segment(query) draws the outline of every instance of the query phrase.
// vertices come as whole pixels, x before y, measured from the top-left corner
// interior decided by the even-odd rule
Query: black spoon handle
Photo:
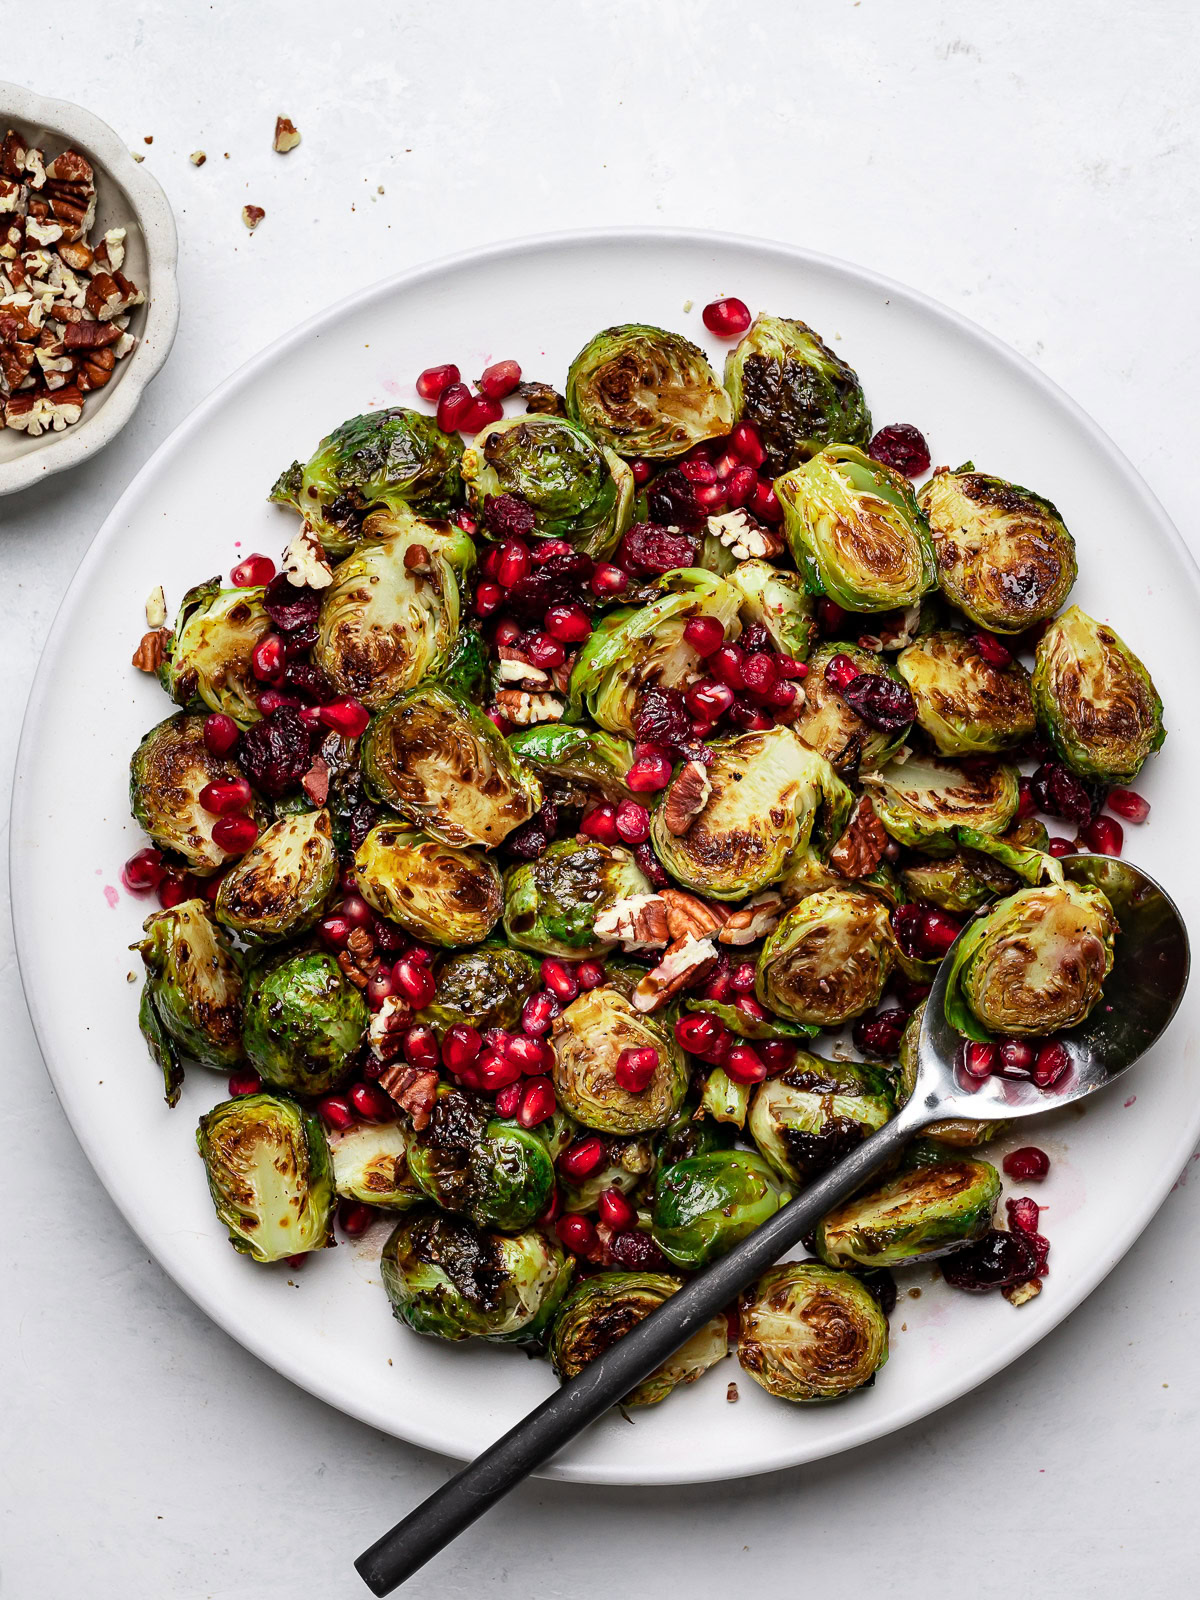
[[[694,1278],[372,1545],[354,1565],[375,1596],[388,1595],[500,1499],[630,1391],[771,1264],[796,1246],[830,1208],[852,1193],[902,1148],[917,1128],[930,1119],[931,1112],[911,1104],[904,1111],[729,1252]]]

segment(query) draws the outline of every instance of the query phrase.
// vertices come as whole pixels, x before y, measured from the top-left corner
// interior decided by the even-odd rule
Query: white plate
[[[149,589],[162,581],[173,607],[187,586],[256,549],[276,554],[295,530],[291,517],[264,499],[278,471],[349,414],[415,398],[411,380],[425,366],[454,359],[471,378],[490,360],[515,355],[530,376],[562,385],[570,359],[597,328],[636,319],[680,330],[723,356],[700,322],[699,307],[720,293],[811,322],[861,374],[877,424],[910,419],[926,430],[936,463],[966,460],[1034,488],[1056,501],[1078,542],[1082,572],[1073,599],[1116,626],[1152,667],[1175,732],[1138,785],[1155,806],[1149,826],[1126,829],[1130,854],[1171,888],[1190,922],[1197,897],[1190,798],[1200,791],[1196,744],[1183,733],[1200,671],[1194,644],[1198,574],[1148,489],[1096,426],[1025,361],[952,313],[866,272],[774,244],[673,232],[615,232],[506,244],[408,273],[331,310],[266,350],[206,401],[145,465],[92,546],[59,613],[33,690],[18,762],[12,840],[16,928],[26,993],[53,1081],[85,1151],[120,1208],[165,1269],[229,1334],[298,1384],[377,1428],[458,1457],[474,1454],[551,1390],[549,1367],[502,1348],[448,1346],[414,1336],[392,1320],[374,1262],[383,1233],[311,1259],[302,1270],[257,1267],[232,1251],[214,1218],[193,1141],[197,1115],[225,1096],[222,1078],[191,1067],[181,1106],[169,1112],[136,1028],[138,959],[125,950],[153,905],[116,891],[120,864],[142,841],[127,812],[126,764],[143,731],[169,711],[156,683],[129,668]],[[1024,1308],[947,1291],[928,1269],[903,1276],[889,1363],[873,1388],[837,1406],[798,1408],[768,1398],[731,1361],[653,1411],[606,1418],[548,1470],[578,1481],[651,1484],[735,1477],[819,1458],[890,1432],[963,1394],[1034,1345],[1095,1287],[1145,1226],[1182,1169],[1200,1134],[1200,1098],[1193,1077],[1200,989],[1186,1000],[1166,1040],[1112,1095],[1023,1131],[1053,1155],[1053,1174],[1039,1193],[1053,1250],[1044,1294]],[[725,1403],[731,1379],[739,1379],[740,1404]]]

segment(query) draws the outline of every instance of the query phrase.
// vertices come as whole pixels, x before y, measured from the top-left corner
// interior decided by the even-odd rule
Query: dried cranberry
[[[319,591],[293,585],[282,572],[274,578],[265,590],[263,600],[264,608],[273,624],[280,632],[287,633],[315,624],[320,614],[321,595]]]
[[[679,467],[671,467],[654,479],[647,489],[647,500],[650,514],[655,524],[695,533],[703,527],[707,518],[707,510],[696,498],[696,487]]]
[[[862,1272],[859,1276],[863,1285],[875,1299],[886,1316],[890,1316],[897,1303],[897,1288],[895,1279],[887,1268],[875,1268]]]
[[[669,878],[647,839],[633,847],[633,854],[637,865],[654,889],[660,889],[668,886]]]
[[[623,537],[616,558],[622,569],[636,577],[659,576],[669,571],[694,565],[698,547],[696,538],[690,533],[652,523],[636,523]]]
[[[985,1292],[1028,1281],[1037,1274],[1038,1254],[1029,1236],[1020,1231],[1008,1232],[992,1230],[980,1240],[954,1252],[942,1265],[943,1278],[953,1287],[970,1292]]]
[[[299,782],[312,765],[310,736],[305,724],[292,706],[282,706],[241,734],[236,759],[255,788],[274,798],[280,797]]]
[[[892,735],[901,733],[911,725],[916,715],[916,704],[909,689],[886,674],[872,673],[860,673],[840,691],[843,699],[866,723],[882,732]]]
[[[609,1252],[615,1264],[628,1270],[643,1271],[664,1271],[667,1267],[667,1262],[649,1235],[635,1230],[614,1233],[609,1243]]]
[[[287,688],[315,702],[321,702],[330,698],[334,692],[333,686],[319,667],[312,663],[301,660],[289,660],[284,668],[283,681]]]
[[[527,536],[533,531],[535,524],[535,515],[528,503],[517,496],[508,493],[497,496],[487,496],[484,507],[483,520],[487,532],[495,539]]]
[[[553,555],[537,563],[527,575],[521,578],[506,592],[507,607],[520,618],[540,623],[551,606],[570,603],[576,600],[581,589],[592,577],[594,564],[589,556],[578,550]]]
[[[523,860],[534,860],[542,855],[556,835],[558,819],[557,815],[558,807],[554,801],[546,801],[535,815],[511,833],[505,841],[505,847],[514,855]]]
[[[681,690],[652,687],[645,690],[638,696],[634,714],[634,726],[638,741],[665,747],[669,749],[690,741],[692,733],[692,723]]]
[[[1063,817],[1082,828],[1099,812],[1103,797],[1101,790],[1072,773],[1060,762],[1047,761],[1037,768],[1031,779],[1031,790],[1040,810],[1050,815]]]
[[[883,427],[872,438],[868,447],[868,456],[910,477],[916,477],[928,470],[931,459],[928,446],[922,433],[912,424],[900,423]]]
[[[897,1056],[902,1035],[909,1019],[909,1013],[899,1009],[889,1009],[878,1012],[873,1016],[861,1018],[854,1024],[852,1035],[855,1048],[863,1055],[874,1059],[891,1060]]]
[[[822,634],[828,637],[836,635],[842,627],[847,613],[837,602],[823,596],[817,601],[817,613],[818,623]]]
[[[1050,1159],[1046,1153],[1038,1147],[1026,1146],[1011,1152],[1004,1157],[1002,1165],[1006,1175],[1018,1182],[1042,1181],[1050,1171]]]

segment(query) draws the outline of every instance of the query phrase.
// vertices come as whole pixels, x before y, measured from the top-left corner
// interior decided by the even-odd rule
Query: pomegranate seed
[[[708,668],[720,682],[735,691],[745,688],[743,673],[744,654],[737,645],[726,644],[714,651],[708,658]]]
[[[478,523],[476,519],[470,516],[464,511],[459,511],[453,519],[462,530],[473,536],[478,532]]]
[[[1149,802],[1132,790],[1115,788],[1108,792],[1107,801],[1108,808],[1129,822],[1137,824],[1145,822],[1150,812]]]
[[[211,753],[220,756],[227,755],[239,738],[239,729],[233,718],[223,713],[211,713],[205,718],[203,734],[206,747]]]
[[[203,882],[203,896],[210,903],[215,903],[222,882],[227,872],[223,870]]]
[[[726,482],[727,501],[731,507],[740,507],[745,505],[757,488],[758,480],[754,470],[747,466],[739,466],[730,475]]]
[[[683,635],[687,643],[703,658],[711,655],[725,643],[725,629],[717,619],[709,617],[694,617],[686,623]]]
[[[500,547],[500,555],[496,566],[495,577],[501,588],[508,590],[528,575],[531,565],[529,548],[518,538],[510,538],[503,541]]]
[[[754,961],[746,960],[739,963],[731,969],[729,976],[731,986],[736,993],[743,994],[749,993],[754,989],[756,974],[756,965]]]
[[[1028,1234],[1037,1234],[1041,1207],[1030,1196],[1006,1200],[1006,1209],[1010,1223],[1015,1229]]]
[[[368,928],[374,923],[374,915],[370,907],[364,899],[356,893],[344,893],[337,912],[354,928]]]
[[[746,690],[757,697],[764,698],[769,696],[778,684],[778,676],[773,655],[763,652],[746,655],[742,663],[742,673]],[[794,689],[789,698],[794,697]]]
[[[261,1078],[251,1070],[244,1070],[230,1075],[228,1082],[228,1092],[231,1097],[241,1097],[257,1093],[262,1089],[263,1085]]]
[[[633,792],[657,792],[666,788],[671,778],[673,768],[670,760],[665,754],[650,747],[642,747],[648,752],[638,757],[627,771],[625,779],[626,786]]]
[[[1018,1182],[1041,1181],[1046,1177],[1050,1169],[1050,1160],[1046,1153],[1038,1147],[1029,1146],[1019,1148],[1005,1156],[1002,1165],[1006,1175]]]
[[[422,399],[431,402],[438,401],[450,386],[460,384],[461,374],[457,365],[449,363],[424,369],[417,378],[415,386],[418,394]]]
[[[725,508],[727,501],[727,492],[723,484],[717,482],[709,484],[701,484],[694,487],[693,496],[697,504],[707,512],[714,513]]]
[[[439,396],[436,415],[437,424],[444,432],[451,433],[458,431],[463,425],[463,419],[476,402],[465,384],[456,381],[447,386]]]
[[[737,1083],[748,1084],[763,1081],[767,1075],[766,1065],[757,1051],[752,1046],[743,1043],[731,1048],[724,1063],[724,1069],[728,1077]]]
[[[617,831],[615,808],[609,804],[603,804],[594,808],[583,817],[580,824],[580,833],[608,845],[616,843],[620,837]]]
[[[583,642],[590,634],[593,628],[590,617],[582,605],[574,603],[551,606],[544,619],[546,631],[553,639],[565,644]]]
[[[817,615],[820,628],[823,634],[830,636],[838,632],[844,623],[846,613],[843,607],[826,597],[821,597],[817,603]]]
[[[727,1003],[732,995],[732,990],[729,971],[719,971],[702,986],[701,993],[704,998],[721,1003]]]
[[[636,1223],[636,1212],[618,1188],[610,1187],[602,1192],[598,1198],[597,1207],[600,1221],[609,1227],[622,1231],[630,1228]]]
[[[395,1108],[389,1097],[374,1083],[360,1082],[352,1085],[348,1096],[352,1107],[359,1117],[371,1121],[389,1120]]]
[[[486,368],[476,382],[476,387],[481,395],[492,401],[499,401],[514,392],[521,380],[522,370],[516,360],[505,360],[493,364]]]
[[[395,983],[413,1007],[418,1010],[431,1003],[436,991],[435,979],[429,968],[409,957],[402,957],[393,968]]]
[[[436,1071],[440,1065],[441,1055],[434,1030],[429,1025],[417,1023],[406,1029],[402,1043],[402,1051],[407,1064],[423,1069]]]
[[[705,326],[713,333],[724,338],[738,337],[750,326],[751,314],[744,302],[735,298],[724,298],[711,302],[703,308],[702,317]]]
[[[772,726],[771,719],[764,710],[748,701],[736,701],[729,714],[730,718],[739,729],[750,731],[766,729]]]
[[[498,647],[507,647],[513,645],[521,636],[522,629],[510,618],[502,618],[494,626],[492,635],[493,643]]]
[[[407,952],[409,959],[427,967],[433,960],[433,951],[427,946],[414,943]]]
[[[744,1015],[754,1021],[763,1021],[767,1017],[764,1009],[752,995],[743,993],[736,996],[735,1007]]]
[[[937,908],[931,907],[927,909],[921,934],[922,956],[929,960],[939,959],[951,946],[961,930],[962,924],[960,920]]]
[[[454,1024],[447,1031],[441,1044],[441,1057],[446,1067],[452,1073],[458,1076],[463,1070],[473,1067],[479,1057],[482,1047],[482,1038],[475,1028],[465,1024]]]
[[[592,1224],[586,1217],[576,1214],[568,1214],[559,1218],[554,1224],[556,1233],[562,1245],[568,1250],[576,1254],[585,1254],[594,1246],[596,1239],[595,1229]]]
[[[659,1055],[656,1048],[648,1047],[626,1049],[620,1053],[613,1069],[613,1077],[619,1086],[629,1094],[641,1094],[653,1079],[659,1064]]]
[[[590,581],[591,590],[598,598],[605,598],[623,593],[629,585],[629,575],[618,566],[608,563],[602,563],[596,566]]]
[[[214,843],[227,854],[242,854],[253,845],[258,836],[258,826],[252,818],[243,816],[222,816],[215,823],[212,830],[212,838]]]
[[[553,1063],[553,1055],[548,1043],[541,1039],[524,1033],[510,1038],[504,1050],[506,1059],[516,1064],[519,1072],[527,1076],[546,1075]]]
[[[1013,659],[1011,651],[994,634],[978,631],[970,635],[970,642],[978,654],[991,665],[1001,668],[1009,666]]]
[[[491,424],[501,419],[503,415],[503,408],[501,402],[481,395],[472,398],[471,403],[460,416],[459,430],[477,435]]]
[[[520,1063],[509,1059],[495,1051],[485,1049],[480,1055],[475,1071],[480,1086],[485,1092],[495,1093],[515,1083],[522,1075]]]
[[[554,1089],[550,1079],[544,1076],[527,1079],[515,1118],[522,1127],[530,1129],[545,1121],[555,1113],[557,1105]]]
[[[318,936],[328,948],[336,950],[344,948],[353,929],[353,925],[344,917],[336,913],[321,919],[317,925]]]
[[[759,1042],[756,1047],[759,1055],[767,1069],[768,1076],[774,1076],[788,1069],[793,1063],[796,1057],[797,1047],[784,1040],[768,1040]]]
[[[731,452],[727,451],[716,460],[715,466],[718,479],[725,482],[729,481],[734,473],[742,469],[737,456]]]
[[[636,486],[640,487],[645,485],[653,475],[653,466],[651,462],[639,458],[628,462]]]
[[[254,675],[261,681],[269,682],[279,678],[283,672],[287,661],[286,652],[283,640],[278,634],[268,633],[258,643],[253,650],[251,659]]]
[[[718,480],[718,470],[709,460],[697,457],[686,459],[681,463],[679,469],[688,480],[697,485],[714,485]]]
[[[997,1053],[995,1045],[987,1042],[967,1041],[962,1049],[961,1064],[964,1071],[968,1076],[977,1079],[985,1079],[995,1072],[997,1064]]]
[[[754,515],[762,521],[774,524],[783,521],[783,508],[776,494],[773,484],[770,480],[760,478],[756,482],[746,502]]]
[[[266,586],[274,578],[276,571],[275,563],[267,556],[260,553],[253,553],[234,566],[230,574],[231,586],[243,588]]]
[[[543,671],[551,671],[564,663],[565,652],[562,644],[548,634],[539,632],[534,634],[526,641],[525,654],[533,665]]]
[[[1059,858],[1076,853],[1076,846],[1069,840],[1058,837],[1052,837],[1048,840],[1047,849],[1049,854],[1054,857]]]
[[[548,1031],[554,1018],[560,1013],[562,1007],[558,997],[547,989],[530,996],[524,1003],[522,1010],[522,1028],[528,1034],[534,1037],[539,1037]]]
[[[735,700],[734,690],[728,684],[709,679],[695,684],[684,693],[685,704],[692,715],[714,723],[727,713]]]
[[[1028,777],[1022,776],[1019,780],[1019,800],[1017,816],[1022,819],[1032,815],[1038,809],[1031,782]]]
[[[250,785],[244,777],[217,779],[205,785],[200,791],[199,802],[204,810],[215,816],[231,815],[244,811],[251,801],[252,793]]]
[[[360,1202],[345,1201],[340,1205],[338,1219],[342,1231],[349,1237],[360,1237],[371,1225],[375,1216],[375,1211],[371,1206]]]
[[[258,695],[256,700],[257,708],[264,717],[269,716],[275,711],[284,707],[296,708],[297,701],[291,696],[280,692],[270,687]]]
[[[147,847],[130,857],[122,869],[122,881],[131,892],[142,893],[150,891],[158,887],[164,876],[161,852],[153,847]]]
[[[776,671],[781,678],[790,679],[802,679],[808,676],[809,669],[808,664],[786,655],[780,654],[775,656]]]
[[[1024,1079],[1030,1077],[1036,1056],[1036,1049],[1025,1040],[1011,1038],[1000,1041],[997,1051],[998,1061],[997,1071],[1000,1075],[1011,1078]]]
[[[496,1109],[498,1114],[507,1118],[514,1116],[520,1104],[523,1089],[519,1079],[500,1089],[496,1096]]]
[[[496,582],[484,580],[477,585],[473,605],[475,613],[482,617],[490,616],[500,605],[505,594]]]
[[[578,964],[575,969],[575,975],[581,990],[588,991],[603,984],[606,978],[606,971],[604,965],[598,960],[587,960]]]
[[[650,830],[650,815],[645,807],[634,801],[624,800],[617,805],[615,816],[615,825],[617,833],[624,842],[632,845],[641,843],[648,838]]]
[[[322,723],[340,736],[349,739],[357,739],[365,732],[370,720],[370,713],[358,700],[348,697],[321,706],[319,715]]]
[[[563,1205],[561,1192],[556,1184],[549,1203],[537,1220],[540,1226],[549,1226],[553,1224],[562,1212]]]
[[[1098,815],[1080,830],[1080,843],[1087,851],[1114,857],[1120,857],[1123,846],[1123,830],[1120,823],[1113,817]]]
[[[184,901],[188,896],[183,876],[173,872],[164,872],[157,888],[157,895],[160,905],[165,909],[170,909]]]
[[[701,1054],[713,1044],[721,1032],[725,1031],[722,1024],[715,1018],[705,1013],[698,1013],[680,1017],[675,1024],[675,1037],[680,1046],[689,1053]]]
[[[575,1182],[584,1180],[603,1165],[607,1156],[607,1145],[601,1137],[595,1134],[573,1141],[559,1158],[559,1167],[566,1177]]]
[[[317,1109],[322,1120],[331,1127],[339,1131],[347,1131],[356,1121],[350,1102],[343,1096],[331,1095],[318,1100]]]
[[[779,681],[766,698],[766,704],[769,708],[778,712],[783,710],[794,703],[798,694],[797,686],[791,682]]]
[[[843,690],[860,675],[860,668],[845,654],[836,654],[827,663],[824,674],[827,681],[837,690]]]
[[[1067,1049],[1060,1041],[1054,1041],[1042,1047],[1038,1053],[1033,1070],[1033,1081],[1041,1088],[1050,1088],[1067,1072],[1071,1065],[1071,1059]]]
[[[765,451],[756,425],[750,421],[741,421],[735,425],[729,437],[731,447],[741,460],[752,468],[761,467],[765,460]]]
[[[568,1003],[574,1000],[579,992],[578,982],[570,968],[561,961],[554,958],[545,958],[540,965],[542,978],[548,989],[563,1003]]]
[[[372,1011],[378,1011],[386,999],[390,998],[395,991],[394,979],[390,970],[381,966],[369,979],[366,990],[368,1005]]]

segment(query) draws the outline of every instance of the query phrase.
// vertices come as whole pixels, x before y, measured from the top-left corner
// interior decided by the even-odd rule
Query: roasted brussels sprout
[[[192,1060],[225,1071],[243,1059],[241,1035],[242,1023],[243,978],[240,959],[222,930],[211,921],[205,901],[194,898],[148,916],[144,925],[145,937],[132,947],[140,952],[146,971],[140,1023],[153,1057],[163,1067],[169,1104],[177,1103],[182,1078],[171,1044]]]
[[[683,636],[687,623],[696,617],[716,620],[730,633],[736,634],[741,592],[728,581],[696,567],[670,573],[663,581],[665,592],[641,608],[620,607],[604,615],[579,653],[571,673],[567,720],[578,721],[585,705],[590,716],[610,733],[633,736],[636,698],[645,687],[683,688],[701,674],[701,657]]]
[[[773,1016],[752,1017],[738,1006],[705,998],[688,996],[685,1001],[685,1009],[690,1012],[702,1012],[714,1016],[739,1037],[763,1041],[790,1040],[807,1040],[820,1031],[816,1025],[795,1023]],[[838,879],[838,887],[846,888],[846,881]]]
[[[579,995],[552,1023],[553,1066],[552,1076],[560,1106],[586,1127],[617,1134],[634,1134],[665,1126],[680,1108],[687,1090],[688,1069],[669,1024],[635,1009],[621,986],[611,981]],[[652,1047],[658,1051],[658,1066],[647,1088],[633,1095],[619,1085],[612,1073],[618,1058],[625,1049]]]
[[[650,842],[663,864],[684,887],[720,900],[740,900],[777,881],[811,844],[824,851],[840,836],[853,806],[853,795],[823,756],[809,748],[790,727],[779,725],[718,740],[709,745],[714,758],[707,770],[709,790],[703,805],[681,836],[668,827],[670,788],[653,815]]]
[[[452,690],[431,684],[415,689],[395,700],[372,720],[361,744],[362,771],[370,795],[446,844],[495,846],[536,811],[542,800],[541,782],[511,752],[502,734],[481,710]]]
[[[839,1026],[876,1006],[894,964],[896,947],[886,904],[877,896],[852,888],[823,890],[808,896],[784,916],[764,944],[757,966],[756,991],[760,1002],[781,1016],[826,1028]]]
[[[838,773],[851,777],[860,772],[871,772],[886,762],[903,745],[911,723],[892,733],[879,730],[859,715],[826,676],[826,670],[835,656],[846,656],[862,674],[875,674],[898,682],[898,676],[891,664],[879,655],[853,645],[835,642],[820,644],[812,653],[809,673],[804,682],[805,702],[792,725],[805,743],[825,757]]]
[[[972,771],[940,758],[913,756],[902,763],[893,762],[880,771],[864,776],[875,810],[887,830],[899,843],[935,854],[952,854],[955,829],[964,826],[986,835],[1002,833],[1014,819],[1019,803],[1019,772],[1015,767],[1001,763]]]
[[[263,1264],[332,1245],[336,1199],[328,1147],[319,1119],[291,1101],[265,1092],[223,1101],[200,1119],[196,1137],[218,1219],[227,1227],[233,1248]]]
[[[1017,661],[1003,667],[991,664],[964,633],[940,629],[920,637],[901,652],[895,666],[917,704],[917,722],[941,754],[949,757],[1000,752],[1020,745],[1034,733],[1035,723],[1029,674]]]
[[[452,645],[445,663],[438,671],[438,680],[443,686],[463,699],[475,703],[481,703],[489,686],[489,659],[487,646],[481,635],[473,629],[460,627]]]
[[[718,1124],[726,1124],[739,1129],[744,1127],[749,1110],[750,1098],[750,1084],[732,1081],[722,1067],[714,1067],[706,1074],[701,1099],[701,1108],[707,1118]]]
[[[547,955],[578,957],[603,953],[617,940],[594,933],[596,917],[624,898],[648,894],[651,886],[628,850],[618,846],[608,847],[587,837],[556,840],[534,861],[516,864],[506,871],[504,887],[504,930],[513,944]]]
[[[681,336],[652,326],[632,324],[609,328],[596,335],[570,364],[566,392],[567,414],[598,441],[624,457],[661,458],[679,456],[704,439],[727,435],[735,418],[730,400],[702,350]]]
[[[442,1083],[438,1088],[429,1123],[412,1137],[408,1152],[408,1171],[422,1190],[444,1210],[464,1213],[479,1228],[494,1227],[506,1232],[517,1232],[533,1223],[546,1208],[555,1185],[554,1165],[546,1143],[538,1133],[497,1118],[490,1104],[464,1090]]]
[[[879,612],[909,606],[937,584],[937,570],[929,528],[908,481],[896,471],[871,459],[855,445],[836,443],[777,480],[775,488],[784,512],[785,530],[792,555],[811,593],[824,595],[854,612]]]
[[[726,360],[725,381],[737,416],[756,423],[765,448],[768,469],[777,476],[814,455],[826,443],[847,443],[867,447],[871,434],[870,414],[856,374],[831,351],[811,328],[799,320],[759,315]]]
[[[922,1138],[957,1148],[976,1148],[1005,1133],[1013,1125],[1008,1121],[982,1121],[947,1119],[928,1124],[922,1131]],[[897,1110],[910,1100],[916,1084],[919,1060],[919,1040],[926,1004],[923,1000],[911,1015],[901,1037],[898,1057]]]
[[[130,799],[133,817],[158,847],[179,852],[196,875],[209,876],[227,859],[224,851],[213,841],[212,829],[219,819],[201,806],[199,798],[202,789],[213,780],[243,777],[233,759],[212,754],[204,743],[204,717],[180,713],[156,725],[143,738],[131,760]],[[256,801],[248,813],[261,822],[260,809]]]
[[[852,1151],[865,1138],[879,1130],[893,1115],[893,1098],[887,1075],[872,1066],[830,1061],[801,1051],[786,1072],[759,1085],[753,1092],[747,1129],[762,1155],[783,1178],[800,1185],[805,1185]]]
[[[882,1184],[859,1193],[828,1214],[817,1227],[816,1252],[830,1267],[891,1267],[940,1256],[983,1236],[989,1229],[1002,1186],[996,1169],[981,1159],[943,1150],[931,1142],[920,1141],[911,1147],[901,1171]]]
[[[564,539],[596,559],[609,554],[630,524],[634,493],[632,469],[612,450],[596,443],[578,423],[555,416],[536,414],[505,418],[486,427],[463,454],[462,471],[473,506],[481,514],[489,497],[510,494],[520,497],[534,512],[534,532],[547,538]]]
[[[211,710],[228,714],[244,729],[260,719],[257,700],[263,686],[254,673],[252,663],[253,650],[273,626],[263,604],[262,588],[222,589],[219,577],[188,590],[181,604],[167,658],[161,670],[162,683],[173,700],[186,709],[198,700]]]
[[[508,736],[510,749],[551,787],[562,786],[572,790],[578,787],[599,792],[606,800],[615,803],[634,797],[624,781],[633,760],[633,744],[628,740],[603,731],[564,723],[547,723],[516,731]]]
[[[370,1019],[367,1004],[359,990],[344,976],[332,954],[322,951],[290,951],[268,957],[249,974],[245,999],[244,1045],[247,1056],[263,1080],[274,1088],[310,1095],[323,1094],[346,1075],[362,1042]]]
[[[313,659],[338,690],[376,711],[446,665],[459,628],[463,587],[475,561],[472,539],[453,523],[425,521],[412,516],[374,513],[363,526],[364,543],[335,570],[333,581],[323,592]]]
[[[1109,902],[1100,889],[1067,881],[1019,890],[973,922],[954,948],[945,999],[945,1015],[953,1027],[970,1038],[984,1040],[995,1034],[1044,1036],[1082,1023],[1101,997],[1103,983],[1112,967],[1117,922]]]
[[[947,598],[981,627],[1004,634],[1022,632],[1034,623],[1054,615],[1062,605],[1076,577],[1074,542],[1054,506],[1025,488],[974,471],[969,465],[955,472],[939,471],[921,487],[919,499],[933,535],[940,585]]]
[[[1052,623],[1038,642],[1032,688],[1039,722],[1066,764],[1082,777],[1107,785],[1134,780],[1148,756],[1160,747],[1165,737],[1162,702],[1142,662],[1107,625],[1099,623],[1073,605]]]
[[[454,1024],[467,1024],[483,1032],[495,1026],[509,1030],[516,1026],[525,1000],[541,986],[540,965],[532,956],[498,942],[488,942],[474,949],[448,954],[436,967],[436,993],[434,1001],[420,1013],[420,1019],[433,1026],[439,1037]]]
[[[475,1229],[466,1219],[430,1209],[402,1218],[384,1245],[380,1266],[383,1284],[396,1317],[419,1334],[455,1341],[476,1337],[495,1342],[535,1344],[541,1339],[569,1284],[573,1264],[549,1235],[536,1229],[513,1236]]]
[[[567,1295],[555,1319],[550,1338],[550,1355],[556,1371],[563,1382],[577,1376],[586,1366],[660,1306],[683,1285],[681,1280],[670,1275],[646,1272],[601,1272],[576,1284]],[[725,1316],[719,1315],[709,1321],[652,1374],[636,1386],[620,1403],[628,1408],[662,1402],[677,1386],[692,1383],[728,1353],[728,1330]]]
[[[459,435],[442,433],[433,418],[400,406],[350,418],[322,440],[313,456],[297,471],[297,463],[283,475],[271,497],[295,506],[319,538],[327,554],[339,560],[358,542],[367,513],[380,508],[395,511],[406,505],[422,515],[443,516],[461,503],[462,487],[460,464],[463,447]]]
[[[603,1163],[585,1178],[576,1181],[560,1170],[559,1182],[564,1210],[568,1212],[585,1212],[594,1210],[601,1194],[607,1189],[614,1188],[628,1197],[636,1195],[648,1184],[657,1164],[654,1148],[648,1136],[637,1135],[628,1137],[606,1136],[605,1141],[607,1154]]]
[[[343,1132],[335,1132],[328,1135],[336,1193],[341,1197],[365,1203],[384,1210],[403,1211],[425,1201],[426,1196],[409,1171],[408,1156],[411,1134],[399,1121],[384,1123],[356,1123]]]
[[[931,860],[916,861],[902,869],[901,880],[907,897],[911,900],[959,914],[973,912],[988,902],[996,891],[973,871],[971,863],[965,853],[957,852],[952,856]]]
[[[744,1150],[721,1150],[691,1157],[666,1168],[656,1179],[651,1233],[660,1250],[675,1266],[695,1271],[723,1254],[779,1210],[792,1194],[760,1156]]]
[[[813,601],[798,574],[778,569],[766,560],[750,559],[735,563],[729,576],[742,595],[741,616],[744,623],[757,622],[766,628],[776,649],[796,660],[807,660],[816,630]]]
[[[268,942],[289,938],[307,929],[317,920],[338,875],[338,859],[329,812],[324,809],[284,816],[266,828],[251,848],[223,877],[214,906],[217,919],[248,942]]]
[[[736,1138],[736,1130],[732,1125],[720,1123],[693,1105],[685,1104],[677,1115],[657,1136],[655,1148],[658,1167],[662,1170],[680,1161],[712,1151],[732,1148]]]
[[[792,1261],[768,1269],[740,1298],[738,1356],[741,1367],[761,1386],[776,1397],[800,1403],[833,1401],[869,1384],[889,1357],[888,1319],[870,1290],[854,1275],[808,1261]]]
[[[1035,817],[1020,819],[1001,835],[989,835],[963,826],[955,830],[955,837],[961,846],[975,876],[991,884],[996,893],[1009,893],[1023,883],[1031,886],[1044,881],[1062,881],[1063,873],[1058,861],[1048,853],[1049,836],[1044,826]]]
[[[471,851],[445,844],[403,824],[384,823],[372,828],[355,854],[355,877],[363,898],[380,914],[399,924],[417,938],[445,946],[471,945],[485,939],[499,919],[504,899],[500,873],[491,861]]]

